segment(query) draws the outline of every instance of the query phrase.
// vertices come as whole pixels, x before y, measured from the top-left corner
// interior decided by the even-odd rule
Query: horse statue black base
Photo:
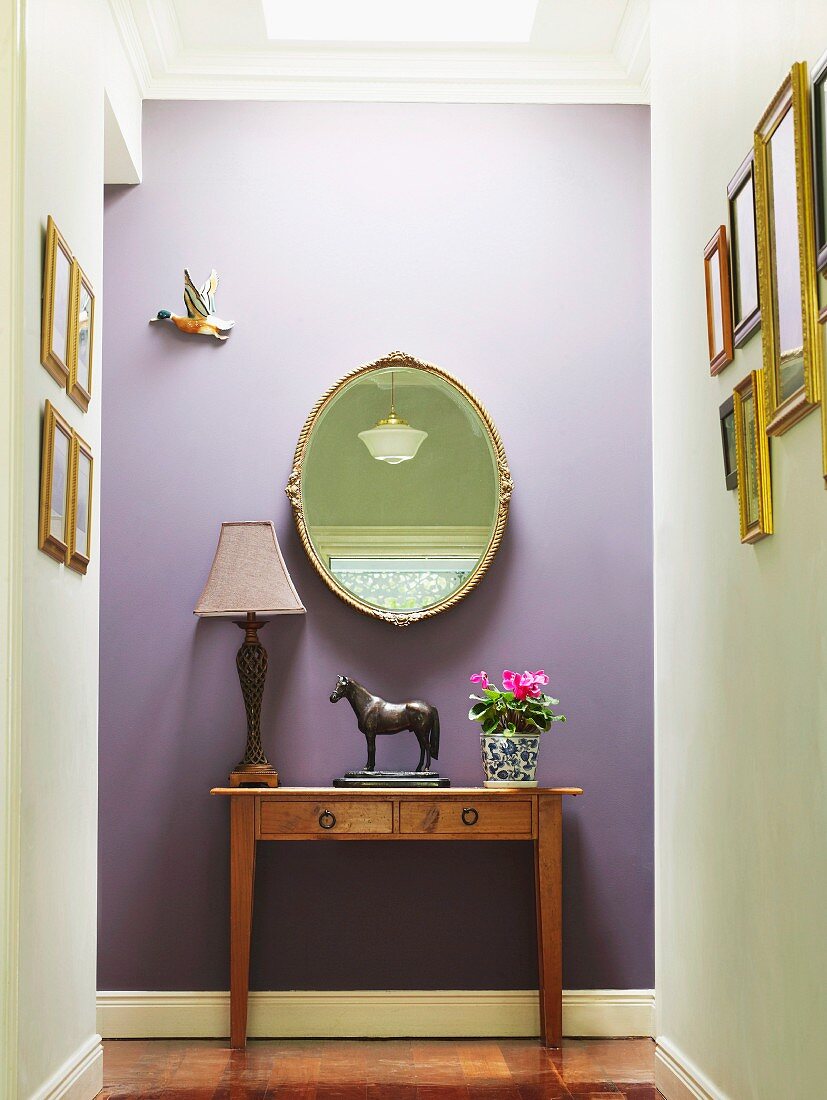
[[[449,782],[430,772],[431,761],[438,758],[440,733],[439,715],[436,707],[421,700],[414,700],[400,704],[390,703],[372,694],[363,685],[341,674],[330,697],[332,704],[346,697],[356,715],[359,730],[364,734],[367,744],[367,764],[362,772],[348,773],[347,779],[357,780],[363,777],[369,780],[375,779],[396,778],[403,785],[412,785],[418,777],[435,781],[427,785],[449,785]],[[420,757],[415,773],[399,773],[375,772],[376,751],[375,742],[378,735],[393,734],[409,730],[415,733],[420,747]]]

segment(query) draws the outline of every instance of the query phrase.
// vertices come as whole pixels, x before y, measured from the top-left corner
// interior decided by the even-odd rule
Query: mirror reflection
[[[402,356],[392,357],[355,375],[336,389],[314,418],[301,459],[301,509],[312,556],[332,587],[368,611],[390,617],[431,610],[460,592],[473,579],[497,532],[501,497],[496,438],[473,401],[449,378]]]

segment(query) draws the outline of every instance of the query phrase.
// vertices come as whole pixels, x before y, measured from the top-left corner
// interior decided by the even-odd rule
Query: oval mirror
[[[459,602],[478,584],[497,550],[505,528],[512,485],[502,441],[485,409],[461,383],[440,369],[397,351],[350,373],[325,394],[310,413],[299,439],[287,491],[304,548],[326,584],[349,605],[371,616],[402,625],[431,617]]]

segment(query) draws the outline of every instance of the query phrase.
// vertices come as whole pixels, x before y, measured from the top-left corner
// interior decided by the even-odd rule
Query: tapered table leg
[[[231,1048],[243,1049],[246,1045],[251,939],[256,846],[255,833],[255,798],[244,796],[230,797],[230,976]]]
[[[562,1038],[562,801],[560,795],[540,796],[538,800],[538,834],[535,843],[535,885],[537,916],[539,993],[540,1009],[540,1034],[543,1045],[547,1047],[560,1047]]]

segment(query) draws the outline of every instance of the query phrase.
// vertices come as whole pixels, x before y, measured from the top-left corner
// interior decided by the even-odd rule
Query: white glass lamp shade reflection
[[[411,427],[407,422],[399,417],[392,410],[387,419],[380,420],[373,428],[358,433],[359,437],[364,443],[373,458],[391,465],[411,460],[415,457],[422,443],[427,437],[428,433]]]

